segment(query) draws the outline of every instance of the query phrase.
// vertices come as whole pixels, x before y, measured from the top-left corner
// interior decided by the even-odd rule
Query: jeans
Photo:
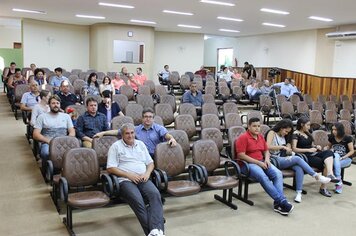
[[[44,163],[45,165],[48,159],[49,161],[49,144],[45,143],[41,143],[40,152],[40,156],[42,160],[42,166]]]
[[[286,199],[286,198],[283,193],[283,177],[281,171],[277,169],[274,165],[271,164],[269,168],[265,169],[263,169],[259,166],[256,164],[249,163],[250,177],[256,180],[259,182],[266,192],[273,199],[275,204],[279,204]],[[247,172],[246,165],[241,168],[242,173],[246,174]]]
[[[285,169],[289,168],[293,169],[295,173],[296,187],[296,191],[298,192],[302,191],[303,186],[304,172],[312,176],[316,176],[316,172],[301,158],[297,156],[292,156],[290,157],[278,157],[276,158],[279,163],[279,168],[281,169]]]
[[[339,159],[341,158],[340,155],[338,153],[334,153],[335,158],[334,159],[333,166],[334,170],[334,174],[336,178],[341,180],[341,169],[350,165],[352,161],[352,159],[350,158],[346,158],[342,160]]]
[[[150,180],[137,184],[130,181],[122,181],[120,184],[120,196],[129,204],[131,208],[134,212],[138,219],[146,235],[148,235],[150,231],[154,229],[158,229],[164,231],[164,227],[163,208],[160,194],[158,190]],[[146,207],[145,199],[149,203]]]

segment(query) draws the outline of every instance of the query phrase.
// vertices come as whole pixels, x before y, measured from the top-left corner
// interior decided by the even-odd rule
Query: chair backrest
[[[155,85],[155,94],[157,94],[161,96],[169,94],[168,93],[168,92],[165,86],[161,85]]]
[[[63,167],[62,176],[66,178],[69,187],[79,187],[93,185],[97,184],[100,176],[100,171],[99,164],[96,153],[93,149],[85,148],[75,148],[66,152],[63,159]]]
[[[322,130],[316,130],[314,131],[313,131],[312,135],[314,140],[314,144],[316,145],[320,145],[322,148],[328,145],[329,141],[328,140],[328,133],[327,135],[326,131]]]
[[[172,107],[173,113],[176,112],[176,100],[175,96],[171,95],[167,95],[169,94],[160,96],[160,103],[163,104],[168,104]]]
[[[228,99],[230,97],[231,93],[230,88],[226,86],[219,86],[219,94],[223,96],[224,99]]]
[[[344,101],[350,101],[349,97],[347,96],[349,95],[340,95],[340,103],[342,103]]]
[[[273,105],[271,97],[267,95],[261,95],[259,98],[259,100],[260,110],[265,113],[269,113],[271,110]]]
[[[99,105],[102,101],[102,97],[99,95],[88,95],[86,96],[85,96],[84,100],[84,104],[86,104],[86,100],[89,98],[94,98],[97,102]]]
[[[260,111],[251,111],[247,113],[247,121],[246,123],[248,123],[248,121],[252,118],[257,118],[259,119],[261,124],[263,123],[263,119],[262,115]]]
[[[307,106],[312,106],[313,100],[312,96],[309,94],[304,94],[303,97],[304,101],[309,105]]]
[[[73,85],[74,89],[74,93],[77,94],[82,94],[83,90],[83,89],[86,85],[87,84],[84,80],[80,79],[76,80],[74,80]]]
[[[350,111],[348,112],[352,112],[353,110],[353,106],[351,101],[347,100],[346,100],[342,102],[342,108],[348,110]]]
[[[153,94],[155,93],[155,83],[151,80],[147,80],[144,82],[144,86],[145,85],[150,87],[150,91],[152,95]]]
[[[211,103],[215,104],[215,99],[213,95],[211,94],[203,94],[202,97],[204,104]]]
[[[132,118],[134,122],[134,125],[138,125],[142,123],[142,115],[143,109],[142,105],[138,104],[133,104],[131,103],[127,105],[125,109],[125,115],[128,116]]]
[[[80,69],[72,69],[71,72],[72,75],[80,76],[78,75],[83,71]]]
[[[242,123],[240,115],[237,113],[229,113],[224,116],[225,120],[225,129],[228,129],[233,126],[242,126]]]
[[[137,104],[138,104],[142,105],[144,109],[147,108],[155,109],[154,108],[154,103],[153,99],[151,95],[145,95],[141,94],[140,96],[140,94],[136,96],[136,100]]]
[[[188,77],[190,76],[185,75],[181,75],[180,81],[180,85],[183,90],[189,89],[191,82],[190,78]]]
[[[203,114],[201,118],[201,126],[202,130],[206,128],[216,128],[220,130],[220,124],[219,117],[217,115],[213,114]]]
[[[287,99],[284,95],[280,94],[279,93],[276,97],[277,101],[279,107],[280,106],[285,102],[287,101]]]
[[[163,120],[159,115],[155,115],[154,118],[154,123],[158,124],[162,126],[164,126],[164,124]]]
[[[190,147],[189,138],[187,134],[187,133],[182,130],[172,130],[168,132],[168,133],[173,136],[176,141],[180,144],[183,150],[184,156],[185,156],[189,155],[190,151]]]
[[[334,110],[326,110],[325,113],[325,123],[328,124],[333,124],[337,122],[337,112]]]
[[[241,126],[233,126],[228,129],[228,137],[229,145],[231,148],[231,157],[232,159],[236,159],[235,154],[235,140],[242,134],[246,132],[245,128]]]
[[[23,95],[25,93],[31,90],[29,90],[29,85],[27,84],[20,84],[16,86],[14,91],[15,97],[15,102],[20,102]]]
[[[322,113],[323,113],[323,103],[319,102],[313,102],[312,106],[312,110],[317,110]]]
[[[111,122],[111,128],[112,130],[116,130],[120,129],[123,124],[128,123],[134,124],[134,121],[132,117],[128,116],[117,116],[113,118]],[[142,114],[141,115],[142,117]]]
[[[211,172],[218,168],[219,168],[220,162],[220,156],[219,151],[217,146],[213,140],[197,140],[193,145],[192,155],[193,157],[193,164],[199,164],[205,166],[206,170],[209,172]]]
[[[317,102],[320,102],[321,104],[325,104],[327,100],[326,96],[324,95],[318,95],[317,100]]]
[[[213,96],[213,99],[216,95],[216,90],[215,85],[209,85],[207,84],[205,88],[205,95],[208,95],[209,94]]]
[[[195,122],[197,119],[197,114],[196,109],[194,105],[190,103],[183,103],[179,105],[179,114],[188,114],[192,115],[192,116],[194,119]]]
[[[173,73],[173,71],[169,76],[169,80],[172,86],[173,85],[178,85],[179,83],[179,75],[178,71],[177,73]]]
[[[104,136],[100,138],[94,138],[92,143],[92,147],[95,151],[99,162],[99,166],[102,167],[106,167],[107,161],[107,157],[109,149],[114,142],[118,141],[118,138],[114,136]]]
[[[260,132],[263,137],[265,137],[267,133],[270,129],[271,128],[267,125],[263,124],[261,124],[260,128]]]
[[[80,146],[79,140],[77,138],[68,136],[64,136],[60,137],[56,137],[51,140],[49,146],[49,158],[52,162],[55,169],[61,169],[62,167],[62,163],[65,152],[71,149],[75,148],[79,148]]]
[[[334,101],[326,101],[325,106],[325,110],[333,110],[337,112],[338,111],[338,107],[337,109],[336,105]]]
[[[195,122],[192,116],[188,114],[181,114],[183,115],[178,115],[175,119],[175,129],[178,130],[182,130],[186,132],[189,138],[191,138],[196,135],[196,129]]]
[[[134,92],[133,88],[129,85],[122,85],[120,88],[120,94],[127,96],[128,100],[130,101],[134,100]]]
[[[222,134],[219,129],[215,128],[204,128],[206,129],[202,129],[201,134],[201,139],[204,140],[213,140],[216,144],[219,150],[219,152],[221,152],[223,148],[223,139]]]
[[[142,85],[138,86],[138,94],[141,95],[151,95],[151,90],[149,86],[147,85]]]
[[[238,113],[238,108],[237,104],[231,102],[227,102],[223,104],[223,113],[225,117],[228,113]]]
[[[281,108],[281,113],[282,117],[284,115],[293,115],[295,114],[293,104],[291,102],[287,101],[286,101],[282,103]]]
[[[74,74],[71,74],[68,78],[71,84],[73,85],[75,80],[78,80],[79,79],[78,75]]]
[[[306,101],[300,101],[299,103],[298,101],[297,108],[297,113],[301,114],[305,114],[308,115],[309,111],[309,107]]]
[[[340,122],[344,127],[346,136],[347,135],[352,135],[352,127],[351,122],[350,122],[346,120],[339,120],[339,124]]]
[[[341,109],[339,115],[340,113],[340,119],[342,120],[346,120],[350,122],[352,121],[352,119],[350,111],[346,109]]]
[[[215,103],[204,103],[202,107],[202,115],[209,114],[213,114],[218,115],[218,109]]]
[[[290,96],[289,100],[293,105],[295,108],[297,105],[299,101],[300,103],[300,97],[298,95],[294,94]]]
[[[337,97],[337,96],[332,94],[330,95],[329,96],[329,101],[332,101],[336,103],[334,104],[338,104]]]
[[[155,114],[160,116],[162,118],[164,125],[168,125],[174,122],[174,114],[172,108],[170,104],[156,104],[155,109]]]
[[[156,147],[154,155],[154,160],[155,168],[165,171],[168,176],[169,177],[173,177],[182,173],[185,171],[185,159],[184,154],[182,148],[179,144],[173,147],[170,146],[165,143],[159,143]]]
[[[128,100],[127,96],[126,96],[122,94],[114,94],[112,97],[113,101],[114,101],[119,104],[120,110],[124,112],[126,107],[128,104]]]
[[[78,114],[78,116],[83,115],[87,110],[87,109],[85,105],[70,105],[66,107],[66,109],[69,108],[71,108],[75,110]]]
[[[320,111],[316,110],[312,110],[309,112],[310,122],[312,124],[317,124],[321,125],[323,122],[322,115]]]

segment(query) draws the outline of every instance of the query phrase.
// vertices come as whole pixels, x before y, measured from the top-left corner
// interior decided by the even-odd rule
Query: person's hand
[[[310,148],[309,151],[310,152],[312,153],[317,152],[317,148]]]
[[[150,174],[148,173],[146,173],[140,176],[141,180],[141,182],[147,182],[149,180],[150,176]]]
[[[142,181],[142,177],[141,176],[134,173],[128,173],[127,175],[128,179],[135,183],[136,184],[140,183]]]
[[[175,139],[174,138],[170,138],[172,139],[168,140],[168,144],[173,147],[177,145],[177,143]]]
[[[317,145],[316,148],[318,151],[322,150],[322,147],[319,145]]]
[[[104,136],[104,132],[98,132],[100,133],[96,133],[93,137],[94,138],[100,138]]]
[[[284,146],[284,151],[285,149],[287,153],[291,153],[292,151],[292,149],[290,147]]]
[[[266,165],[268,169],[271,165],[270,159],[266,159],[264,162]]]
[[[258,165],[263,169],[267,169],[268,167],[266,163],[264,162],[260,162],[259,160]]]

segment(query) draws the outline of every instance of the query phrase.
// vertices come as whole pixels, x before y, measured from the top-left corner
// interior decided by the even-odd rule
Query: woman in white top
[[[103,91],[107,90],[111,92],[113,96],[115,94],[115,90],[113,84],[112,85],[110,77],[106,76],[103,79],[102,85],[101,83],[100,86],[100,93],[102,96]]]
[[[295,171],[296,192],[297,194],[294,201],[300,204],[303,185],[304,172],[313,177],[318,181],[324,184],[330,182],[330,178],[328,178],[316,173],[303,159],[293,153],[291,147],[291,136],[293,132],[293,124],[291,120],[286,119],[278,122],[267,134],[267,145],[272,156],[278,161],[280,169],[291,169]]]
[[[41,90],[40,95],[39,93],[40,101],[40,102],[34,106],[34,107],[31,112],[31,119],[30,123],[32,126],[36,124],[35,123],[37,119],[37,117],[43,113],[49,112],[50,110],[48,105],[48,101],[51,96],[51,92],[47,90]]]

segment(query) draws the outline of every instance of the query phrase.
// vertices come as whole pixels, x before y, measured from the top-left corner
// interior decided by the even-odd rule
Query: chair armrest
[[[68,183],[66,179],[67,178],[61,177],[59,181],[59,187],[60,199],[66,203],[67,203],[68,199]]]
[[[26,111],[22,111],[22,119],[24,124],[27,125],[29,122],[27,118],[28,118],[28,112]]]
[[[248,162],[247,162],[243,160],[239,160],[243,165],[246,169],[246,173],[245,176],[248,177],[250,176],[250,171],[249,167]]]
[[[101,176],[101,180],[103,188],[103,191],[110,197],[112,197],[114,192],[114,189],[112,180],[108,174],[102,174]]]
[[[116,175],[110,174],[109,177],[111,178],[113,185],[113,194],[111,195],[115,196],[118,196],[120,191],[119,179],[118,178]]]
[[[193,164],[188,166],[189,180],[192,181],[198,182],[202,186],[206,184],[208,180],[208,174],[206,169],[205,166],[198,164]]]
[[[161,177],[159,172],[155,169],[151,172],[151,180],[158,190],[160,190],[160,187],[162,183],[161,181]]]
[[[239,165],[235,162],[231,160],[229,160],[224,163],[225,172],[226,176],[232,176],[229,172],[229,167],[232,166],[235,172],[234,175],[237,176],[238,179],[240,179],[241,175],[241,171]]]
[[[157,186],[160,191],[166,191],[168,187],[168,177],[166,172],[160,169],[155,169],[155,171],[159,177],[160,179],[160,184],[161,185]]]
[[[46,164],[45,170],[45,174],[47,175],[45,175],[48,182],[52,185],[53,180],[54,170],[53,164],[51,160],[48,160]],[[45,164],[44,162],[43,164]]]

